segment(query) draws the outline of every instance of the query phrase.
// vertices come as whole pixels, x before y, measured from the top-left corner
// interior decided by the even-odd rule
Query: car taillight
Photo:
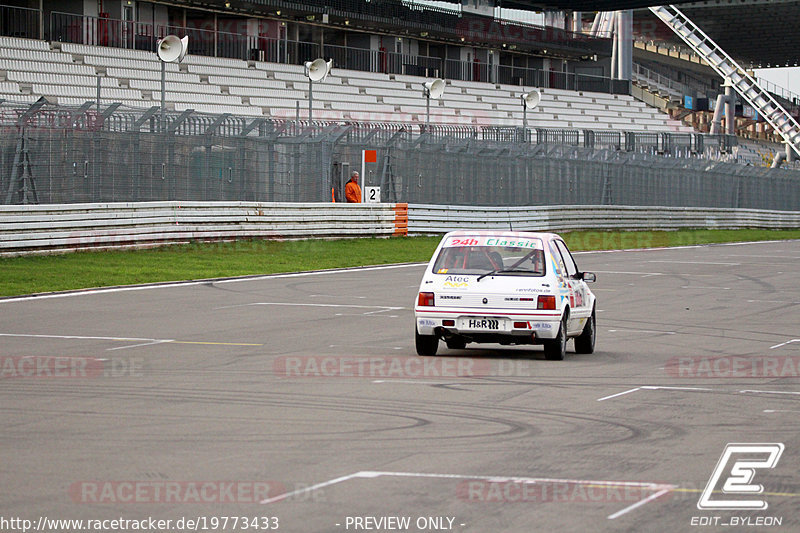
[[[434,293],[430,292],[420,292],[418,296],[418,306],[434,306]]]
[[[539,295],[537,303],[537,309],[544,310],[556,310],[555,299],[555,295]]]

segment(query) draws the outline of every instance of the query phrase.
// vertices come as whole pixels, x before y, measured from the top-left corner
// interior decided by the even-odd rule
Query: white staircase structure
[[[734,60],[674,5],[650,7],[650,10],[671,29],[721,76],[730,80],[734,88],[744,100],[754,107],[794,151],[800,156],[800,124],[766,91]]]

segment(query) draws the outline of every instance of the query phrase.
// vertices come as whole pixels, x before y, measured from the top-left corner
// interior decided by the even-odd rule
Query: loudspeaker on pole
[[[541,99],[541,93],[537,90],[532,90],[531,92],[525,93],[521,95],[521,99],[524,106],[531,109],[536,107],[540,103]]]
[[[321,58],[312,61],[307,61],[304,63],[305,69],[305,74],[312,82],[323,81],[329,74],[333,66],[333,62],[332,58],[327,61]]]
[[[188,36],[180,38],[174,35],[167,35],[167,36],[159,40],[157,46],[157,54],[160,60],[166,62],[181,62],[188,50]]]
[[[423,84],[425,95],[430,97],[436,99],[440,98],[443,94],[446,86],[444,80],[440,79],[435,79],[435,80],[427,82]]]

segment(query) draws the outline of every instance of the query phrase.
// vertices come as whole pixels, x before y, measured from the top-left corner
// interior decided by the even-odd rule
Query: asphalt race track
[[[289,532],[382,531],[800,531],[800,258],[800,241],[785,242],[576,254],[580,269],[597,272],[598,342],[595,354],[575,356],[570,342],[565,362],[545,361],[540,348],[475,347],[453,352],[441,344],[438,358],[418,358],[413,347],[413,305],[423,266],[411,265],[100,291],[0,301],[0,448],[2,483],[0,517],[26,519],[146,519],[172,520],[169,531],[187,531],[186,520],[199,520],[199,531],[242,531],[244,523],[222,525],[223,517],[278,518],[257,524]],[[767,509],[698,509],[698,502],[713,472],[719,473],[708,499],[737,507],[766,502]],[[747,493],[746,460],[763,494]],[[734,448],[724,461],[722,452],[731,444],[771,444],[763,449]],[[726,479],[738,491],[721,492]],[[1,531],[20,530],[0,521]],[[77,531],[75,525],[50,531]]]

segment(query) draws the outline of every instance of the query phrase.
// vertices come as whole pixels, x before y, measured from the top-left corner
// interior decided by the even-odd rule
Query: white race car
[[[441,338],[452,349],[463,349],[467,343],[543,344],[546,359],[564,360],[567,340],[574,337],[575,352],[587,354],[594,351],[596,334],[595,297],[586,284],[597,280],[594,273],[580,271],[562,238],[555,234],[503,231],[464,231],[447,233],[437,248],[423,276],[415,308],[415,330],[416,350],[419,355],[435,356]]]

